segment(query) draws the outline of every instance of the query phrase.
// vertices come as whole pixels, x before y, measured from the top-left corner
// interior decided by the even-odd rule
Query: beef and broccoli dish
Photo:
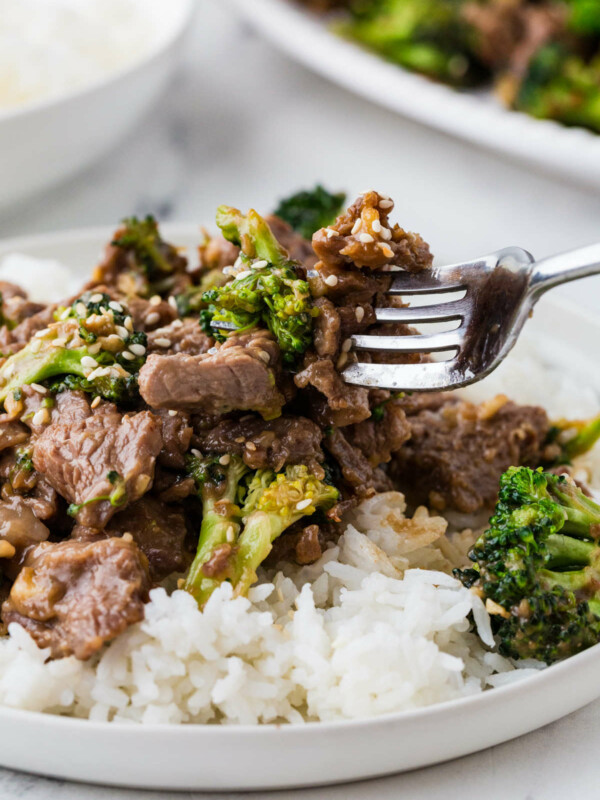
[[[309,7],[319,12],[335,10],[334,27],[340,34],[380,54],[389,61],[456,87],[474,87],[493,83],[497,95],[506,106],[541,118],[600,131],[600,4],[595,0],[304,0]]]
[[[362,194],[345,210],[343,197],[319,188],[287,198],[271,216],[224,206],[217,208],[218,236],[204,232],[194,260],[163,238],[153,217],[124,219],[80,292],[58,304],[33,304],[16,284],[2,283],[0,390],[0,516],[1,614],[4,631],[17,622],[54,660],[71,655],[86,661],[143,617],[153,586],[188,593],[201,610],[227,584],[236,598],[248,596],[262,572],[278,564],[313,565],[340,542],[348,518],[379,498],[404,495],[410,509],[427,506],[399,526],[403,536],[412,524],[420,537],[426,519],[440,537],[446,529],[443,515],[492,515],[490,525],[455,574],[486,605],[502,653],[514,658],[535,657],[548,663],[600,641],[599,551],[600,509],[571,465],[600,438],[600,417],[585,422],[551,421],[543,407],[519,405],[502,394],[478,404],[457,393],[405,394],[346,385],[341,371],[356,358],[377,360],[378,353],[352,352],[350,337],[357,333],[410,334],[408,326],[375,322],[374,306],[403,304],[385,292],[397,270],[429,270],[433,258],[426,241],[392,221],[393,200],[372,190]],[[396,363],[425,357],[401,355]]]

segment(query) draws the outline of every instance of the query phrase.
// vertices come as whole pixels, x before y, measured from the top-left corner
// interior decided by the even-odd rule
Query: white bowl
[[[108,151],[149,108],[164,88],[175,67],[180,49],[179,44],[194,9],[194,0],[171,0],[167,2],[138,0],[141,13],[156,16],[155,39],[144,53],[130,65],[109,75],[104,79],[52,99],[41,100],[13,109],[0,110],[0,211],[70,177]]]
[[[280,726],[151,725],[93,722],[0,707],[0,766],[73,780],[141,788],[208,791],[288,788],[348,781],[403,771],[466,755],[527,733],[572,712],[600,696],[600,644],[587,651],[514,684],[490,690],[482,694],[425,708],[365,720]],[[587,315],[572,305],[544,297],[522,335],[546,344],[551,362],[577,374],[587,374],[598,363],[597,344],[600,334],[600,318]],[[84,279],[112,231],[93,229],[0,241],[0,258],[11,252],[58,260]],[[197,225],[164,225],[165,237],[191,250],[200,236]]]

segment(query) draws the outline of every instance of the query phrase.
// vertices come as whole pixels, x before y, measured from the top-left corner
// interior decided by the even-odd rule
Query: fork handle
[[[567,282],[582,278],[600,274],[600,243],[592,245],[542,259],[534,263],[530,285],[530,290],[536,299],[547,290]]]

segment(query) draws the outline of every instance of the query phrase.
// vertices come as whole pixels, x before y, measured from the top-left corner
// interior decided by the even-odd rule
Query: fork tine
[[[465,283],[457,279],[451,279],[451,282],[441,280],[437,277],[437,273],[429,271],[418,273],[400,272],[396,274],[390,287],[387,293],[394,295],[407,295],[433,293],[443,293],[459,291],[466,288]]]
[[[429,353],[460,348],[462,337],[458,330],[428,335],[387,336],[375,335],[357,335],[350,337],[354,348],[358,350],[374,350],[413,353]]]
[[[455,370],[453,362],[430,362],[432,363],[410,365],[359,363],[351,365],[342,372],[342,376],[347,383],[368,387],[373,387],[404,391],[436,391],[466,385],[474,380],[474,376],[468,377]]]
[[[459,320],[467,315],[468,305],[464,299],[428,306],[395,308],[374,308],[376,318],[379,322],[416,323],[435,322]]]

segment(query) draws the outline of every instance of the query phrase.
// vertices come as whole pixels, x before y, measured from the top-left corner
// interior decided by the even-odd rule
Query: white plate
[[[269,789],[335,783],[403,771],[462,756],[502,742],[541,727],[577,709],[599,696],[600,644],[533,677],[480,695],[427,708],[368,720],[298,726],[172,726],[99,723],[0,708],[0,766],[73,780],[151,789],[226,790]],[[600,319],[584,316],[573,306],[545,299],[540,304],[524,335],[545,341],[555,361],[579,372],[598,362],[597,343],[600,332]],[[85,278],[112,231],[95,229],[0,241],[0,259],[10,251],[59,260]],[[166,237],[191,249],[199,240],[198,225],[164,225]]]
[[[403,115],[435,128],[514,158],[522,162],[595,187],[600,187],[600,135],[578,128],[568,128],[551,121],[537,120],[527,115],[505,109],[487,91],[459,92],[407,71],[331,33],[325,22],[289,0],[232,0],[238,11],[275,45],[306,66],[348,89]]]
[[[108,151],[150,107],[164,88],[176,65],[181,49],[180,43],[194,8],[194,0],[138,0],[139,13],[150,16],[156,33],[146,51],[130,65],[78,90],[47,100],[41,100],[12,109],[0,109],[0,209],[4,209],[70,177]]]

